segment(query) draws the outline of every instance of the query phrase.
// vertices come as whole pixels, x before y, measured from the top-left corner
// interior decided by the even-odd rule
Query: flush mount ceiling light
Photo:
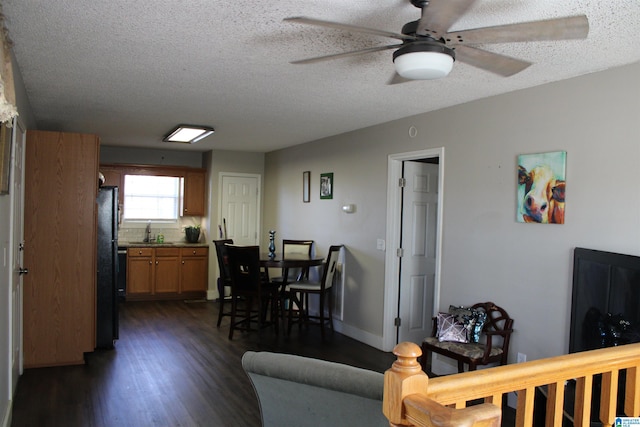
[[[181,124],[176,127],[163,138],[164,143],[165,142],[193,143],[197,142],[215,132],[213,127],[196,125],[187,125]]]
[[[435,42],[413,42],[402,47],[394,52],[393,57],[394,65],[398,74],[402,77],[413,80],[422,80],[435,79],[446,77],[452,69],[455,57],[454,51],[441,43]]]

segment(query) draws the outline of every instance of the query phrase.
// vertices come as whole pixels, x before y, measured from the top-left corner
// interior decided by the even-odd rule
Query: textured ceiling
[[[243,150],[265,152],[477,99],[640,61],[640,0],[477,0],[468,13],[451,28],[455,30],[581,14],[586,14],[591,24],[587,40],[493,45],[484,48],[535,63],[514,77],[503,78],[457,62],[448,78],[434,81],[416,81],[398,85],[386,85],[393,73],[392,50],[306,65],[288,64],[293,60],[394,43],[393,39],[283,22],[283,17],[304,16],[399,32],[404,23],[418,19],[420,11],[405,0],[288,0],[261,2],[218,0],[120,0],[98,1],[74,0],[3,0],[3,13],[39,129],[85,132],[100,134],[103,145],[111,145],[204,151],[212,149]],[[161,143],[162,136],[178,123],[208,124],[215,127],[217,133],[194,145]]]

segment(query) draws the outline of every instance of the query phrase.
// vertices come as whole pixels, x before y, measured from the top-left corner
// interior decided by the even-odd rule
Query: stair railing
[[[600,393],[598,418],[603,425],[614,425],[618,399],[622,400],[624,414],[628,417],[638,417],[640,413],[640,343],[582,352],[434,378],[430,378],[422,371],[417,359],[421,354],[420,347],[412,343],[400,343],[394,350],[397,359],[385,374],[384,387],[383,412],[390,422],[390,426],[461,427],[500,426],[503,402],[508,393],[517,393],[516,427],[528,427],[533,425],[534,399],[537,388],[547,396],[544,410],[546,426],[561,426],[563,417],[571,417],[574,426],[589,426],[591,417],[594,377],[598,378]],[[565,413],[565,388],[568,381],[575,381],[574,406],[571,414]],[[624,388],[619,388],[619,379],[622,372],[626,374]]]

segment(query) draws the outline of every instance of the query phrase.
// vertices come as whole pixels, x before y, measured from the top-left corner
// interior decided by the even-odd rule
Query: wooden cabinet
[[[93,351],[96,343],[96,280],[97,276],[96,245],[96,202],[98,183],[99,140],[97,136],[84,134],[40,131],[28,131],[26,135],[24,217],[25,224],[24,265],[30,272],[24,276],[23,306],[24,320],[23,340],[25,368],[84,363],[84,353]]]
[[[196,291],[206,292],[208,283],[208,247],[188,247],[181,249],[181,265],[180,276],[181,292],[192,292]]]
[[[156,294],[171,293],[179,293],[180,265],[180,248],[157,248],[155,251],[155,266],[154,289]]]
[[[151,295],[153,292],[153,287],[154,257],[152,248],[130,248],[127,252],[127,282],[126,287],[128,295]]]
[[[118,193],[118,199],[119,207],[123,205],[124,192],[122,191],[124,187],[124,175],[121,169],[117,168],[104,167],[100,166],[100,172],[105,176],[105,186],[115,186],[119,187],[120,191]]]
[[[169,299],[189,297],[204,297],[208,287],[208,247],[134,247],[127,250],[127,299]]]
[[[125,175],[141,175],[164,176],[172,176],[181,178],[182,182],[182,191],[180,203],[180,216],[202,216],[205,214],[206,196],[206,170],[198,168],[167,166],[143,165],[109,164],[100,164],[100,170],[105,177],[105,185],[111,185],[120,187],[119,196],[119,203],[122,207],[124,202],[125,186],[124,179]]]
[[[184,180],[183,196],[182,215],[185,216],[200,216],[204,215],[205,203],[205,173],[201,171],[190,171],[185,173]]]

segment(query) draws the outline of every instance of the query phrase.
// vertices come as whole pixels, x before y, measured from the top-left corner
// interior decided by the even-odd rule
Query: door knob
[[[20,268],[19,267],[18,272],[20,275],[28,274],[29,270],[26,268]]]

